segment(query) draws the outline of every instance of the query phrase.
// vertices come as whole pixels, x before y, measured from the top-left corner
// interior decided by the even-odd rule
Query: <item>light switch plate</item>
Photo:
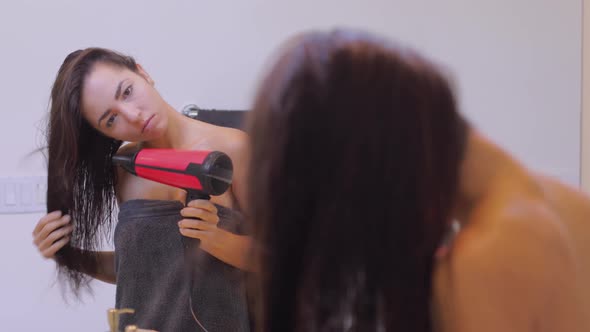
[[[47,180],[47,176],[43,175],[41,176],[26,176],[4,177],[0,177],[0,214],[10,214],[31,213],[46,212],[46,202]]]

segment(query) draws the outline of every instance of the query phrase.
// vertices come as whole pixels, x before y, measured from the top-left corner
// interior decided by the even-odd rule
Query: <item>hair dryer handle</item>
[[[199,190],[195,190],[187,189],[185,204],[187,206],[190,201],[198,199],[210,200],[210,195],[209,195],[204,192]]]
[[[200,243],[200,240],[188,237],[182,236],[182,240],[185,251],[185,259],[187,266],[194,266],[194,257],[196,253],[196,250]],[[187,193],[186,194],[185,204],[187,207],[190,201],[198,199],[202,199],[209,200],[211,196],[204,192],[199,190],[186,189]]]

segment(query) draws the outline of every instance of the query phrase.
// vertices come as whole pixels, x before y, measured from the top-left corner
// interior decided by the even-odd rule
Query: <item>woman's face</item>
[[[82,94],[82,113],[84,117],[92,126],[105,135],[118,140],[131,142],[146,141],[160,137],[165,132],[167,125],[167,105],[153,86],[153,81],[139,65],[137,73],[125,68],[103,63],[97,63],[85,79]]]

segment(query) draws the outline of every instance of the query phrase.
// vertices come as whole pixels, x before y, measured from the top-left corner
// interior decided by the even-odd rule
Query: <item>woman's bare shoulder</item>
[[[541,199],[516,199],[494,211],[489,210],[479,214],[467,223],[462,232],[458,236],[454,254],[468,261],[470,256],[480,256],[474,258],[478,260],[485,259],[500,255],[507,255],[511,258],[506,262],[516,260],[542,257],[544,253],[567,252],[568,244],[567,232],[558,215],[553,209],[551,205]]]
[[[207,130],[206,137],[200,140],[194,148],[197,149],[208,149],[221,151],[227,153],[233,159],[235,155],[241,153],[245,148],[248,142],[248,135],[243,131],[238,129],[213,125],[208,125]]]
[[[547,198],[560,209],[567,209],[578,214],[586,214],[590,213],[590,197],[589,193],[561,181],[559,179],[542,174],[535,174],[537,182],[542,189]]]
[[[525,199],[521,201],[517,200],[497,211],[486,211],[460,231],[447,257],[439,266],[436,280],[438,285],[439,299],[444,306],[455,308],[451,311],[440,310],[465,328],[456,328],[452,331],[469,331],[483,324],[491,331],[528,331],[528,327],[535,321],[551,321],[554,310],[552,303],[559,297],[553,290],[567,289],[574,279],[574,260],[567,234],[557,215],[541,201]]]

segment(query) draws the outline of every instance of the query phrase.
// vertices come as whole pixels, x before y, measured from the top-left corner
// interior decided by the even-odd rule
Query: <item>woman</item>
[[[262,331],[495,331],[590,331],[590,265],[590,200],[585,195],[552,179],[535,174],[469,124],[458,111],[450,84],[435,66],[416,53],[363,33],[345,30],[328,33],[307,33],[290,41],[261,84],[248,125],[251,142],[248,183],[249,216],[254,222],[255,259],[260,270],[258,317]],[[460,231],[453,237],[453,221],[459,222]]]
[[[244,255],[250,245],[250,239],[242,234],[242,226],[233,216],[232,210],[239,210],[242,198],[236,189],[242,185],[243,179],[236,175],[231,190],[207,200],[193,200],[184,208],[185,194],[182,190],[139,178],[113,167],[112,155],[140,148],[166,148],[222,151],[229,155],[238,171],[243,164],[238,153],[245,143],[245,135],[240,131],[215,126],[188,118],[175,111],[158,93],[151,78],[144,69],[131,58],[106,49],[89,48],[71,53],[61,66],[52,90],[50,116],[48,128],[48,211],[53,211],[41,219],[34,231],[34,242],[44,257],[55,258],[63,274],[72,284],[74,291],[87,284],[90,277],[117,284],[116,306],[135,308],[136,316],[122,320],[121,326],[133,323],[141,327],[163,331],[202,330],[228,330],[247,331],[249,327],[245,297],[242,285],[243,270],[249,268]],[[196,275],[186,280],[182,236],[200,239]],[[98,245],[111,226],[116,204],[120,209],[114,236],[115,252],[96,252]],[[124,141],[133,143],[121,146]]]

